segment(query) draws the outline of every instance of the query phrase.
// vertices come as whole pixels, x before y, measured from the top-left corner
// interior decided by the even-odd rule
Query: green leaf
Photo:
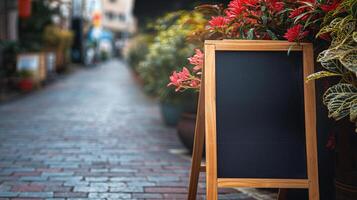
[[[254,28],[252,28],[248,31],[247,35],[247,39],[252,40],[254,39]]]
[[[261,6],[261,11],[264,11],[262,12],[266,11],[266,6]]]
[[[352,122],[356,122],[357,124],[357,99],[356,99],[351,103],[350,114],[350,121]]]
[[[314,7],[314,4],[311,3],[307,1],[299,1],[300,3],[304,4],[308,7]]]
[[[329,112],[328,111],[328,116],[335,119],[335,120],[339,120],[349,115],[352,102],[356,100],[357,98],[357,89],[351,84],[344,84],[340,83],[333,86],[328,89],[325,93],[323,97],[323,101],[324,103],[327,107]]]
[[[291,51],[295,45],[293,44],[294,45],[290,45],[287,52],[287,56],[288,54],[289,56]]]
[[[337,60],[327,60],[329,61],[320,62],[322,66],[322,67],[331,72],[342,74],[344,70],[342,69],[344,68],[342,64]]]
[[[268,28],[267,32],[270,37],[274,40],[279,40],[277,36],[274,34],[276,33],[274,33],[270,30]]]
[[[264,25],[266,25],[268,21],[268,19],[266,15],[263,15],[261,18]]]
[[[314,12],[315,11],[309,11],[304,13],[303,13],[297,16],[294,21],[294,24],[297,24],[299,20],[303,18],[305,16]]]
[[[353,32],[353,38],[356,43],[357,41],[357,31]]]
[[[335,73],[328,71],[320,71],[318,72],[317,72],[308,76],[306,79],[306,82],[313,80],[314,80],[326,77],[337,76],[342,76],[341,74]]]

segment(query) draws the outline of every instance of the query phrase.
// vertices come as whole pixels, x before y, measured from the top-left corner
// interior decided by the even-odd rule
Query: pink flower
[[[220,16],[216,16],[218,17],[212,17],[210,21],[208,23],[210,27],[211,31],[213,29],[224,29],[227,25],[229,22],[229,21],[226,17]]]
[[[190,87],[194,88],[198,88],[200,84],[200,81],[198,80],[192,80],[190,83]]]
[[[201,80],[200,78],[195,76],[196,75],[191,75],[190,71],[185,67],[184,66],[181,72],[174,71],[170,77],[170,83],[166,86],[174,86],[176,87],[175,91],[177,92],[179,91],[183,91],[187,89],[198,89],[200,86]]]
[[[178,72],[174,71],[172,75],[170,76],[170,80],[171,82],[167,85],[169,86],[173,85],[176,86],[180,86],[184,81],[190,77],[190,73],[188,69],[185,67],[184,66],[181,72]]]
[[[298,42],[308,35],[309,32],[307,31],[303,31],[303,26],[301,24],[297,24],[299,25],[296,25],[287,30],[287,31],[284,36],[289,42]]]
[[[195,49],[195,55],[191,56],[193,57],[188,58],[188,59],[190,63],[191,64],[195,66],[193,69],[195,70],[193,71],[198,71],[202,69],[203,67],[204,60],[204,56],[203,52],[199,49]]]

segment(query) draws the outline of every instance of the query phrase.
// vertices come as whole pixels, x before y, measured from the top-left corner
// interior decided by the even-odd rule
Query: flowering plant
[[[313,74],[308,77],[308,80],[318,79],[323,77],[336,76],[341,78],[339,83],[329,88],[325,93],[322,100],[329,110],[329,116],[337,120],[341,119],[349,115],[351,121],[357,124],[357,58],[357,19],[357,0],[302,0],[298,1],[292,0],[232,0],[226,9],[216,5],[211,6],[204,5],[197,8],[210,14],[210,19],[207,23],[204,31],[194,34],[202,43],[206,39],[248,39],[287,40],[291,42],[298,42],[304,41],[315,42],[321,39],[330,44],[329,48],[320,53],[317,60],[325,70]],[[192,66],[192,73],[189,68],[185,67],[182,71],[174,72],[170,78],[171,82],[167,85],[176,87],[176,91],[184,91],[188,89],[200,90],[200,79],[203,60],[203,54],[200,50],[196,50],[196,54],[189,59]],[[194,62],[190,61],[194,58]]]
[[[186,44],[186,38],[194,31],[203,28],[206,20],[203,17],[203,15],[197,12],[177,11],[168,14],[158,19],[152,26],[156,34],[148,47],[148,52],[143,60],[140,61],[137,68],[138,73],[144,84],[144,90],[150,94],[158,97],[162,101],[173,103],[181,103],[187,100],[187,98],[195,95],[192,91],[184,94],[187,96],[179,95],[170,89],[166,87],[169,80],[169,76],[173,70],[177,70],[179,66],[185,65],[187,62],[186,58],[190,56],[194,52],[195,46],[194,44]],[[181,73],[179,77],[187,76],[187,74]]]
[[[209,39],[244,39],[283,40],[287,40],[291,42],[312,41],[320,26],[326,14],[338,7],[340,0],[304,0],[300,1],[290,0],[232,0],[225,9],[218,5],[203,5],[196,8],[200,12],[205,13],[208,18],[211,18],[207,22],[204,30],[200,30],[189,36],[190,41],[199,41],[203,47],[204,40]],[[187,89],[193,89],[198,90],[200,86],[200,81],[201,67],[197,67],[197,63],[191,61],[193,59],[200,59],[199,62],[203,64],[203,54],[200,50],[196,50],[196,54],[190,59],[190,64],[194,67],[186,67],[181,71],[176,71],[171,74],[169,86],[176,87],[176,91],[184,91]],[[319,35],[323,38],[324,35]]]

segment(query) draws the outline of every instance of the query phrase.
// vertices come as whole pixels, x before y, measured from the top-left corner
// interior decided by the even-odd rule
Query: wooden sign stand
[[[218,200],[218,187],[227,187],[231,188],[238,187],[267,188],[280,188],[278,200],[283,199],[287,188],[300,188],[309,189],[309,200],[319,200],[318,173],[317,150],[316,125],[316,116],[315,87],[314,82],[304,83],[304,90],[305,127],[306,147],[307,179],[271,179],[249,178],[217,178],[217,158],[216,123],[216,99],[215,59],[215,51],[289,51],[303,51],[303,76],[306,77],[314,72],[314,61],[312,44],[306,43],[299,44],[282,41],[258,41],[236,40],[219,40],[215,41],[205,41],[205,65],[202,74],[202,81],[199,98],[195,131],[191,170],[189,186],[188,200],[196,200],[199,172],[206,172],[206,194],[208,200]],[[202,157],[204,146],[204,141],[206,146],[206,166],[201,165]]]

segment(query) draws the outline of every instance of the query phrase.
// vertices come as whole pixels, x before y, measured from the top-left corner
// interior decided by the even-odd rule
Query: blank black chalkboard
[[[307,179],[307,172],[304,114],[303,51],[293,51],[288,55],[286,51],[216,51],[215,58],[216,84],[216,119],[217,151],[217,178],[284,178]]]

